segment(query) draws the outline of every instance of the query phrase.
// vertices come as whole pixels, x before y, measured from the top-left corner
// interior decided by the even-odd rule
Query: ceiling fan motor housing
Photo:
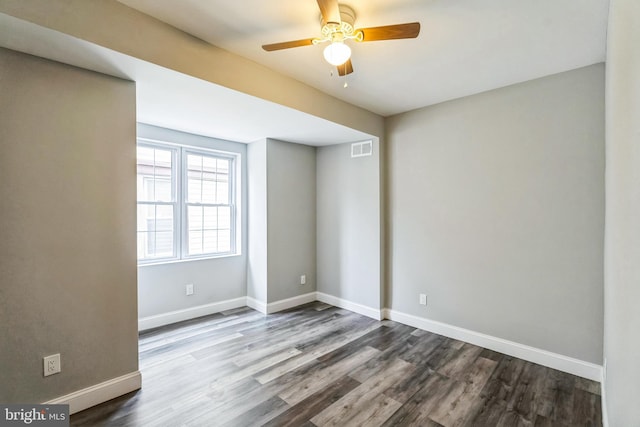
[[[355,38],[354,35],[355,12],[351,7],[341,4],[339,4],[340,17],[341,21],[340,23],[326,22],[322,16],[321,17],[322,28],[321,29],[322,35],[327,39],[333,41],[341,41],[347,38]]]

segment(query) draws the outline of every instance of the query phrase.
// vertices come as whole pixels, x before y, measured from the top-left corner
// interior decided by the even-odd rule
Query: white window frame
[[[237,240],[238,232],[237,228],[240,223],[238,216],[237,202],[239,195],[237,194],[239,177],[237,171],[240,154],[173,143],[142,138],[137,138],[137,146],[167,150],[171,150],[173,167],[172,180],[172,188],[173,202],[146,202],[137,200],[137,204],[168,205],[174,205],[173,248],[173,256],[169,257],[142,259],[137,259],[138,265],[160,264],[192,260],[218,258],[237,255],[239,246]],[[230,230],[230,250],[226,252],[220,252],[192,255],[188,255],[188,228],[187,209],[188,205],[217,206],[227,206],[226,204],[194,203],[188,203],[186,199],[187,195],[188,178],[187,159],[188,154],[202,155],[229,160],[229,170],[228,174],[229,184]]]
[[[236,205],[235,201],[236,193],[236,185],[235,156],[228,153],[217,152],[189,147],[181,147],[181,198],[179,202],[181,210],[181,236],[182,248],[180,253],[182,259],[193,259],[228,256],[236,253]],[[229,160],[229,169],[228,173],[229,185],[230,228],[230,250],[226,252],[219,252],[206,254],[188,255],[188,249],[186,243],[188,239],[188,221],[187,210],[188,206],[228,206],[225,204],[201,203],[188,202],[186,199],[187,195],[188,178],[187,159],[188,154],[203,155]]]

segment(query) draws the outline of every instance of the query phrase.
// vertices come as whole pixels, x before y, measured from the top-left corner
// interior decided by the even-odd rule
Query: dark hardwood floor
[[[363,426],[601,426],[600,387],[597,383],[462,342],[389,321],[379,322],[351,312],[317,302],[266,317],[246,307],[145,332],[140,335],[140,367],[143,378],[143,389],[71,416],[71,425],[76,426]]]

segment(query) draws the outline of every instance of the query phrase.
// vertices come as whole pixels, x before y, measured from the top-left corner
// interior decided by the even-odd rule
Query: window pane
[[[203,176],[202,187],[202,203],[216,203],[216,184],[213,178],[213,174],[206,174]]]
[[[198,178],[194,178],[188,177],[187,201],[190,203],[200,203],[202,200],[202,183],[199,171],[198,174]]]
[[[137,235],[137,247],[138,259],[144,259],[148,257],[148,233],[144,232],[138,232]]]
[[[217,172],[221,174],[228,174],[229,172],[229,160],[225,159],[217,159]]]
[[[203,228],[209,230],[217,229],[218,225],[218,208],[214,207],[205,207],[204,209]]]
[[[153,165],[154,159],[154,149],[149,147],[137,146],[137,162],[139,167],[142,164]]]
[[[187,176],[188,181],[187,188],[187,202],[192,203],[225,204],[229,204],[229,178],[230,160],[226,159],[220,159],[213,156],[189,154],[187,163],[188,167]]]
[[[159,149],[139,146],[137,149],[137,188],[139,201],[158,201],[169,202],[173,200],[173,178],[174,174],[173,165],[173,154],[172,150],[166,149]]]
[[[173,222],[174,224],[173,215],[173,206],[165,205],[160,205],[156,207],[156,222],[155,231],[166,231],[173,232]]]
[[[149,205],[139,204],[137,208],[137,231],[149,231],[149,220],[154,220],[155,216],[155,205]]]
[[[218,252],[217,245],[217,236],[218,232],[213,230],[207,230],[203,232],[203,253],[213,253]]]
[[[191,203],[199,203],[203,202],[203,157],[195,154],[187,154],[187,177],[188,181],[187,186],[187,201]]]
[[[188,255],[197,255],[202,254],[202,231],[190,230],[188,232]]]
[[[221,252],[230,252],[231,250],[231,234],[229,230],[219,230],[218,233],[218,251]]]
[[[172,158],[171,151],[167,150],[155,149],[155,162],[157,167],[164,168],[171,168],[172,162]]]
[[[217,169],[216,163],[217,163],[215,158],[207,156],[202,156],[202,170],[206,172],[212,173],[216,172],[216,167]]]
[[[231,211],[230,207],[219,207],[218,210],[218,229],[225,229],[229,230],[231,227]]]
[[[191,256],[230,252],[232,247],[231,242],[231,208],[228,206],[219,207],[211,206],[187,206],[188,222],[188,255]]]
[[[173,245],[173,232],[138,232],[138,257],[141,259],[166,258],[174,256]]]
[[[195,155],[190,153],[187,157],[187,161],[188,171],[196,171],[198,172],[202,171],[202,156]]]
[[[163,231],[155,233],[155,257],[162,258],[167,257],[171,257],[174,255],[173,246],[173,237],[174,235],[172,231]]]
[[[174,243],[174,205],[139,204],[137,210],[138,240],[137,238],[138,250],[138,258],[142,259],[163,258],[175,256]]]
[[[187,206],[187,212],[188,230],[202,230],[202,225],[203,217],[202,219],[203,212],[203,208],[200,206]]]
[[[230,203],[229,194],[229,172],[230,164],[229,160],[221,159],[217,159],[217,165],[218,169],[217,170],[218,174],[217,179],[217,198],[216,203],[221,204],[226,204]]]
[[[229,199],[229,187],[228,182],[218,182],[216,183],[217,187],[217,195],[216,202],[214,203],[223,204],[227,204],[230,202]]]
[[[155,186],[154,191],[155,197],[155,201],[161,201],[168,202],[172,200],[172,183],[170,177],[165,178],[156,176],[155,181]]]

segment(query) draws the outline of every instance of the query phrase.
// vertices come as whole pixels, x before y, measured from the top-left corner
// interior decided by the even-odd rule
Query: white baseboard
[[[384,317],[391,320],[448,337],[463,341],[538,364],[565,372],[595,381],[602,381],[602,367],[595,364],[522,344],[447,324],[389,309],[383,309]]]
[[[607,406],[606,391],[606,386],[607,364],[607,360],[605,357],[603,364],[602,370],[601,387],[601,399],[602,417],[602,421],[603,427],[609,427],[609,422]]]
[[[252,297],[247,296],[246,299],[246,304],[247,306],[264,314],[267,314],[267,304]]]
[[[609,421],[607,409],[606,390],[605,386],[604,388],[604,383],[601,383],[601,397],[602,419],[602,423],[603,427],[608,427],[609,425]]]
[[[141,375],[139,370],[131,373],[109,380],[43,403],[44,404],[68,404],[70,413],[73,414],[141,388]]]
[[[300,295],[282,300],[281,300],[267,304],[266,309],[267,314],[270,314],[305,304],[315,301],[317,299],[316,292],[311,292],[306,294]]]
[[[207,304],[180,310],[173,311],[157,315],[141,318],[138,321],[138,330],[140,331],[149,329],[199,317],[220,312],[226,310],[242,307],[248,305],[246,296],[233,299]]]
[[[383,320],[383,315],[382,310],[373,308],[346,300],[338,297],[320,292],[316,292],[316,300],[338,307],[378,320]]]

